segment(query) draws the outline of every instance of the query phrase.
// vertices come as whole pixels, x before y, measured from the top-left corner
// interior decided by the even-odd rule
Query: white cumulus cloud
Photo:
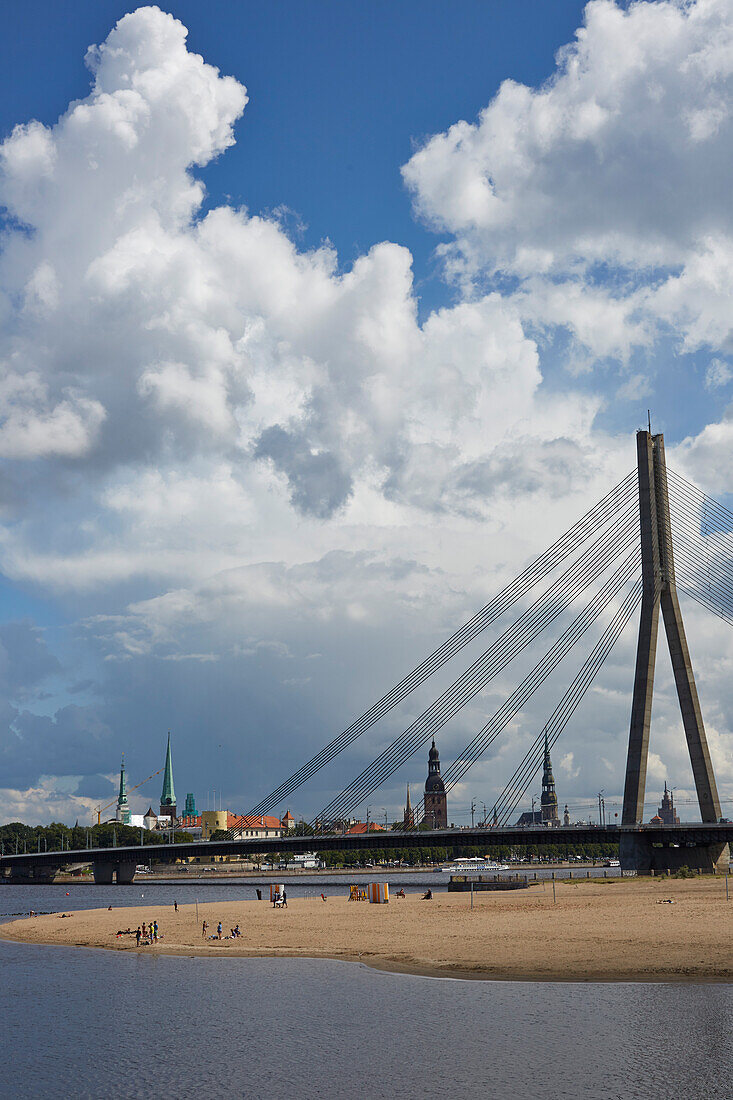
[[[595,0],[550,81],[536,90],[507,81],[475,123],[462,122],[426,142],[403,170],[421,217],[453,238],[442,251],[450,270],[466,280],[466,292],[421,318],[409,251],[398,242],[380,241],[345,268],[329,243],[303,250],[275,218],[224,204],[206,208],[198,169],[226,152],[247,120],[245,87],[188,49],[183,24],[154,6],[128,13],[87,56],[92,85],[52,126],[22,119],[0,146],[0,201],[8,212],[0,256],[0,507],[0,567],[8,577],[53,593],[80,616],[84,645],[102,667],[94,703],[61,701],[55,716],[31,710],[21,690],[8,716],[4,763],[11,805],[55,805],[38,783],[42,767],[70,777],[85,756],[91,773],[105,774],[122,729],[142,755],[154,721],[168,726],[173,709],[192,746],[210,726],[227,745],[241,800],[280,780],[284,752],[319,748],[333,729],[448,633],[633,466],[633,445],[594,426],[605,399],[595,379],[599,359],[617,359],[628,373],[617,392],[636,398],[647,391],[633,355],[666,335],[688,350],[706,347],[720,365],[727,355],[733,230],[728,186],[732,0],[620,4]],[[693,471],[723,442],[733,454],[733,428],[725,418],[682,446],[679,459]],[[612,710],[591,729],[596,743],[621,752],[627,681],[618,668]],[[545,350],[559,329],[571,335],[567,372],[550,377]],[[567,782],[594,769],[579,737],[566,749]],[[716,752],[727,768],[725,714],[719,714]],[[540,711],[525,716],[522,736],[533,738]],[[718,365],[707,384],[722,387],[725,371]]]

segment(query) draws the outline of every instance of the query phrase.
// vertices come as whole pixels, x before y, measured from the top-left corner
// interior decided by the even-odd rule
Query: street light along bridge
[[[208,842],[205,849],[210,855],[307,849],[446,846],[453,844],[554,843],[618,840],[622,867],[639,871],[672,869],[683,864],[704,871],[727,868],[732,826],[723,820],[678,597],[678,588],[729,623],[733,623],[733,513],[666,466],[663,435],[637,432],[637,467],[473,617],[388,692],[250,811],[256,817],[277,807],[558,568],[563,572],[460,676],[330,802],[313,821],[318,836]],[[448,791],[455,786],[589,630],[604,614],[608,624],[495,802],[493,828],[480,830],[398,831],[358,836],[328,835],[328,824],[345,819],[517,657],[602,577],[604,582],[536,665],[442,774]],[[545,744],[553,748],[639,604],[641,608],[621,825],[617,827],[518,829],[507,825],[541,765]],[[642,826],[658,628],[660,611],[663,619],[702,821],[678,826]],[[91,862],[100,881],[129,881],[133,848],[0,857],[0,877],[77,861]],[[203,852],[201,845],[145,845],[145,855],[168,860]]]

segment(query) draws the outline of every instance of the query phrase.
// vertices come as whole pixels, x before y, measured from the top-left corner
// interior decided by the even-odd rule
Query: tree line
[[[6,855],[25,852],[74,850],[90,848],[103,848],[160,844],[169,841],[169,832],[150,831],[117,823],[111,823],[89,826],[75,825],[71,827],[57,821],[47,826],[30,826],[18,821],[0,826],[0,851]],[[193,838],[190,833],[178,830],[174,832],[171,839],[175,842],[192,842]]]
[[[509,845],[481,846],[463,845],[427,847],[401,847],[392,849],[328,850],[318,851],[317,856],[326,866],[335,868],[395,862],[410,866],[441,863],[460,858],[484,857],[499,862],[525,858],[530,861],[543,860],[569,860],[572,855],[587,860],[610,858],[618,858],[619,846],[617,842],[569,845],[563,844],[550,844],[536,845],[533,849]],[[287,853],[282,853],[280,858],[285,863]]]

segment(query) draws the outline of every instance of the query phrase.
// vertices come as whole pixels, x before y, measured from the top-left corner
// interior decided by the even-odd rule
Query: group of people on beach
[[[216,934],[208,935],[209,923],[205,920],[202,921],[202,938],[207,939],[214,939],[221,940],[223,936],[223,928],[221,920],[217,925]],[[238,922],[235,927],[230,929],[230,935],[225,938],[232,939],[240,938],[242,934]]]
[[[272,902],[273,908],[287,908],[287,893],[283,888],[282,892],[278,891],[272,895]]]
[[[142,926],[138,926],[135,933],[136,939],[136,946],[156,944],[159,937],[159,928],[157,920],[153,920],[149,925],[142,921]]]

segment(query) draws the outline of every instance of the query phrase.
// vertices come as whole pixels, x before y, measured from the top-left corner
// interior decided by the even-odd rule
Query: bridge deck
[[[342,850],[357,850],[507,845],[530,848],[546,844],[564,845],[618,842],[622,836],[637,836],[648,844],[695,846],[733,841],[733,822],[713,823],[689,823],[677,825],[607,826],[513,827],[467,828],[420,831],[381,831],[360,835],[330,834],[307,836],[288,836],[265,839],[226,840],[172,844],[149,844],[137,846],[8,855],[0,857],[0,874],[6,868],[38,866],[56,867],[72,863],[85,863],[109,860],[116,862],[144,862],[151,858],[166,862],[198,856],[242,856],[264,853]]]

